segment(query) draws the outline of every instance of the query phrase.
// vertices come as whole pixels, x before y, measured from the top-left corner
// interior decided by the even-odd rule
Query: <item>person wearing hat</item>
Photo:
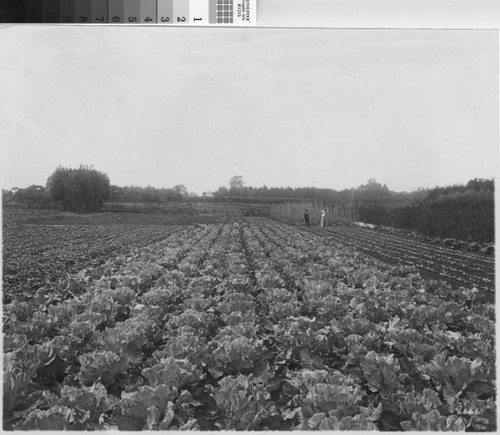
[[[320,222],[320,227],[325,227],[325,211],[323,210],[321,211]]]

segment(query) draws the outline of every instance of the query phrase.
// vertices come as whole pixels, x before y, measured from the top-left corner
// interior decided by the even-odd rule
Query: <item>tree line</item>
[[[269,188],[265,186],[257,188],[246,186],[241,176],[231,178],[229,188],[221,187],[216,193],[216,200],[258,201],[270,204],[270,215],[288,222],[300,220],[300,210],[311,204],[323,204],[321,208],[328,208],[337,211],[329,217],[331,221],[345,220],[346,215],[350,219],[381,226],[393,227],[443,238],[453,238],[483,242],[493,242],[495,222],[494,209],[494,179],[474,179],[464,184],[457,184],[449,186],[421,189],[411,192],[395,192],[372,178],[359,187],[338,191],[331,189],[318,189],[313,187],[293,188]],[[338,209],[343,211],[340,215]]]
[[[186,187],[182,183],[171,188],[157,188],[149,186],[145,187],[133,186],[127,186],[123,187],[112,185],[110,188],[109,202],[118,203],[155,203],[159,204],[169,202],[182,202],[187,198],[188,194]]]
[[[394,227],[416,231],[431,236],[483,242],[494,242],[495,236],[495,222],[494,185],[493,180],[474,179],[463,185],[450,186],[443,188],[439,187],[423,192],[415,199],[409,203],[397,206],[389,205],[386,210],[380,211],[374,220],[379,220],[382,224],[386,224]]]
[[[474,179],[465,184],[418,190],[414,192],[393,192],[371,178],[368,183],[348,192],[316,192],[315,198],[337,210],[343,205],[343,219],[338,219],[333,215],[329,216],[331,221],[342,220],[349,216],[354,220],[379,226],[384,226],[419,232],[428,236],[444,238],[454,238],[467,241],[494,242],[495,226],[494,181],[489,179]],[[311,197],[302,198],[300,189],[292,202],[303,208],[309,203]],[[271,208],[275,215],[283,216],[283,211],[288,209],[281,204],[276,204]],[[293,215],[283,220],[297,219],[300,210],[295,205]]]
[[[110,184],[109,177],[104,172],[98,171],[89,166],[81,165],[79,168],[67,168],[60,166],[49,176],[45,186],[39,185],[33,185],[23,189],[15,188],[2,191],[2,203],[4,207],[14,204],[21,204],[31,208],[40,208],[59,209],[83,213],[95,212],[101,210],[104,203],[110,196]]]
[[[186,187],[180,183],[172,188],[162,188],[130,186],[123,187],[111,185],[108,175],[89,166],[81,165],[76,169],[59,166],[49,177],[45,186],[39,185],[32,185],[26,188],[15,188],[8,190],[3,189],[2,201],[4,206],[11,204],[21,204],[31,208],[59,209],[81,213],[101,211],[105,202],[122,203],[154,203],[159,204],[169,202],[179,202],[184,201],[188,194]]]
[[[237,198],[241,199],[248,198],[263,199],[268,198],[272,199],[311,200],[320,200],[344,203],[385,199],[390,197],[399,198],[399,193],[389,191],[388,187],[379,183],[373,178],[369,179],[367,183],[356,188],[344,189],[339,191],[329,188],[303,187],[269,187],[265,185],[261,187],[246,186],[241,176],[233,176],[229,183],[229,187],[222,186],[213,194],[217,198],[226,199]]]
[[[354,188],[337,191],[333,189],[322,189],[311,187],[256,187],[246,186],[241,176],[233,176],[229,182],[229,187],[221,186],[208,201],[240,202],[259,203],[264,205],[294,203],[319,203],[328,205],[333,210],[344,210],[341,214],[363,222],[381,226],[389,226],[418,232],[432,236],[489,242],[494,241],[494,181],[490,179],[474,179],[465,184],[417,190],[413,192],[394,192],[371,177],[367,183]],[[186,186],[179,184],[171,188],[163,188],[128,186],[123,187],[111,185],[108,175],[91,167],[82,165],[77,169],[58,167],[49,177],[45,186],[35,185],[22,189],[3,190],[3,206],[18,203],[35,208],[55,208],[82,213],[100,211],[104,202],[121,203],[162,203],[186,201],[188,197]],[[292,208],[298,213],[300,206]]]

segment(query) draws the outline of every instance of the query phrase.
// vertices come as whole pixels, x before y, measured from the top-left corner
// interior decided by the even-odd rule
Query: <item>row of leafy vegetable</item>
[[[344,226],[344,227],[327,228],[327,232],[340,242],[352,244],[363,250],[375,252],[390,262],[400,262],[417,265],[421,270],[430,272],[445,279],[453,280],[461,285],[474,285],[491,291],[494,287],[494,258],[483,254],[459,251],[427,242],[417,241],[401,235],[383,232],[378,232],[362,228]]]
[[[28,296],[47,283],[54,282],[68,273],[76,273],[85,268],[98,266],[108,259],[128,251],[134,246],[145,246],[163,239],[176,230],[176,227],[120,225],[111,226],[87,225],[65,225],[61,226],[45,225],[9,225],[3,228],[3,301],[7,303],[11,301],[14,296],[20,297],[23,293]]]
[[[268,220],[253,218],[249,224],[205,225],[178,230],[163,241],[115,258],[97,268],[90,268],[53,287],[40,289],[28,300],[15,300],[4,307],[4,421],[6,429],[181,429],[261,430],[265,429],[398,430],[492,430],[496,429],[494,373],[494,306],[484,302],[474,289],[453,288],[441,282],[424,282],[413,268],[386,266],[332,240],[298,232]]]

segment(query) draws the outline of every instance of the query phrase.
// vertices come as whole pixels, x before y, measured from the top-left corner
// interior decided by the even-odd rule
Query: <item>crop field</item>
[[[33,232],[17,236],[22,250],[46,252],[46,268],[55,254],[49,240],[63,240],[74,263],[57,262],[52,267],[65,271],[64,277],[21,292],[15,291],[37,270],[9,269],[4,287],[10,298],[3,306],[4,358],[3,421],[5,430],[144,430],[441,430],[496,431],[495,344],[495,308],[486,293],[466,285],[422,279],[415,264],[386,264],[361,252],[361,235],[347,234],[355,247],[343,245],[334,229],[318,235],[263,218],[249,218],[240,222],[168,227],[147,226],[131,228],[107,227],[86,233],[83,227],[54,227],[40,239]],[[365,249],[394,249],[398,257],[411,249],[386,242],[376,247],[366,242]],[[7,266],[21,260],[14,251],[7,251]],[[92,263],[93,253],[97,253],[99,263]]]
[[[320,236],[326,236],[343,244],[353,246],[358,250],[389,264],[415,266],[423,276],[433,279],[442,279],[455,286],[475,287],[490,295],[492,302],[494,298],[495,274],[495,263],[494,256],[479,253],[456,250],[445,246],[438,246],[432,243],[418,240],[404,235],[383,231],[377,231],[356,226],[334,226],[321,229],[312,227],[305,229]]]
[[[3,302],[10,302],[15,295],[30,295],[40,288],[68,275],[90,267],[96,267],[108,259],[128,251],[133,247],[146,246],[167,237],[187,222],[193,222],[191,217],[173,215],[125,213],[102,213],[90,215],[77,215],[73,213],[55,212],[44,210],[3,210]],[[226,221],[224,216],[204,218],[211,221]],[[196,220],[203,220],[203,217],[197,216]]]
[[[127,251],[133,246],[144,246],[163,239],[176,230],[174,227],[160,226],[114,225],[68,225],[39,224],[35,225],[24,225],[13,229],[3,230],[3,299],[5,303],[12,300],[13,296],[23,294],[30,295],[39,288],[61,277],[65,277],[69,273],[75,273],[85,268],[98,266],[108,258],[113,257],[122,252]]]

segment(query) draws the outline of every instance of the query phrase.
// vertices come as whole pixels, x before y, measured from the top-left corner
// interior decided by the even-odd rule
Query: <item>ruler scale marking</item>
[[[157,22],[157,4],[156,0],[140,0],[140,22],[143,23],[149,24]]]
[[[43,12],[42,21],[44,23],[59,23],[59,0],[43,0],[42,5],[42,14]]]
[[[75,22],[83,24],[90,22],[91,18],[91,0],[76,0],[75,5]]]
[[[108,23],[108,0],[91,0],[91,23]]]
[[[174,24],[189,24],[189,2],[186,0],[174,0],[173,4],[174,4],[173,10]]]
[[[108,23],[118,24],[124,22],[124,0],[108,0]]]
[[[157,22],[161,24],[173,24],[173,0],[157,0]]]
[[[210,25],[226,25],[239,26],[256,24],[256,6],[257,0],[0,0],[0,23],[6,23],[85,24],[89,23],[98,24],[166,24],[199,26]]]
[[[204,25],[209,23],[209,2],[206,0],[190,0],[189,5],[189,11],[191,25],[192,24]]]
[[[139,21],[140,8],[139,4],[139,0],[124,0],[124,22],[127,24],[137,24]]]
[[[39,23],[43,22],[43,8],[41,0],[27,0],[25,4],[26,15],[25,22],[30,23]]]
[[[63,23],[75,23],[75,1],[73,0],[60,0],[59,5],[59,10],[60,22]]]

